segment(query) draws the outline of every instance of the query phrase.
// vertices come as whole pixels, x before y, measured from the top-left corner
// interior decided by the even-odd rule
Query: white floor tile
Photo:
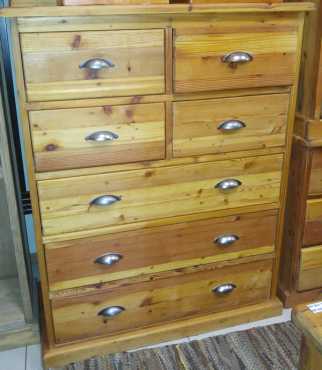
[[[27,346],[27,351],[26,370],[43,370],[41,358],[41,350],[40,345],[30,345],[32,346]]]
[[[26,356],[26,347],[23,347],[19,348],[7,351],[0,352],[0,370],[25,370]]]

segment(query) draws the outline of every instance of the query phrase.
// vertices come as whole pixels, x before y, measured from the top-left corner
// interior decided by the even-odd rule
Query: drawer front
[[[157,104],[145,104],[66,109],[48,110],[30,112],[30,122],[35,163],[37,171],[46,171],[133,162],[146,160],[163,159],[165,154],[165,120],[164,103]]]
[[[217,312],[251,303],[256,303],[268,299],[270,294],[272,260],[256,262],[217,269],[210,269],[175,277],[159,279],[152,281],[133,284],[128,283],[107,290],[103,293],[66,298],[54,299],[52,303],[56,342],[61,343],[90,337],[111,335],[121,331],[131,330],[160,323],[207,313]],[[218,286],[222,286],[216,294],[212,290]],[[231,291],[232,292],[224,294],[222,291]],[[227,285],[225,290],[223,284]]]
[[[44,235],[52,235],[116,225],[127,224],[168,217],[247,206],[279,202],[280,183],[283,154],[253,157],[217,162],[122,172],[63,179],[40,181],[38,185],[43,231]]]
[[[94,31],[78,32],[34,33],[21,35],[21,42],[28,101],[34,101],[59,100],[111,96],[120,96],[164,93],[164,31],[159,29],[149,30]]]
[[[304,229],[303,242],[304,246],[310,246],[318,244],[322,244],[322,199],[312,199],[307,201],[306,214],[305,225]]]
[[[266,147],[281,146],[285,144],[285,137],[289,100],[289,96],[285,94],[279,95],[269,95],[253,96],[197,101],[187,101],[175,103],[174,108],[174,121],[173,144],[174,156],[179,157],[212,153],[218,153],[261,148]]]
[[[294,81],[296,76],[296,67],[297,35],[296,30],[274,31],[267,31],[264,24],[257,24],[252,26],[250,21],[247,27],[232,21],[229,27],[227,24],[224,33],[220,27],[204,27],[205,31],[201,30],[177,29],[175,37],[175,92],[180,93],[215,90],[291,85]]]
[[[301,252],[301,256],[299,277],[298,286],[298,290],[302,291],[303,290],[307,290],[317,288],[322,288],[322,245],[306,248],[302,248]]]
[[[322,194],[322,148],[314,148],[312,151],[311,170],[309,184],[309,195],[318,195]]]
[[[51,290],[65,289],[85,285],[163,271],[190,266],[246,256],[250,254],[266,253],[274,251],[276,218],[276,211],[261,212],[229,217],[167,226],[138,231],[126,232],[94,238],[84,239],[46,245],[46,257],[49,285]]]

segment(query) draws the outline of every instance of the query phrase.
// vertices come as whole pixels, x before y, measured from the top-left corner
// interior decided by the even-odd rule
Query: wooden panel
[[[237,33],[238,20],[236,24],[232,23],[231,29],[222,30],[214,28],[213,32],[206,31],[188,32],[178,30],[175,39],[175,89],[177,93],[254,87],[284,85],[291,85],[295,80],[296,66],[297,32],[262,31],[258,25],[254,25],[253,33],[250,25],[247,32],[242,30]],[[253,60],[235,67],[222,61],[223,56],[235,51],[245,51],[253,55]]]
[[[53,312],[56,339],[58,343],[94,336],[110,335],[122,331],[140,328],[161,322],[173,321],[179,318],[195,316],[204,313],[217,312],[251,303],[259,302],[269,298],[272,260],[239,265],[223,269],[208,270],[179,276],[174,278],[164,279],[131,285],[126,285],[116,288],[111,288],[103,293],[52,300]],[[101,310],[110,306],[122,306],[126,310],[118,316],[108,319],[98,315]],[[212,288],[225,283],[234,283],[237,287],[231,294],[220,296],[213,293]]]
[[[173,145],[174,156],[178,157],[211,153],[217,153],[262,148],[262,147],[281,146],[285,144],[285,135],[289,100],[289,96],[285,94],[281,95],[274,95],[249,96],[247,97],[190,101],[178,102],[174,104],[174,122]],[[219,129],[220,124],[228,120],[241,120],[245,124],[244,128],[234,131],[224,131]]]
[[[322,245],[307,248],[303,248],[301,252],[301,261],[299,275],[298,286],[298,290],[306,290],[315,288],[322,287]]]
[[[145,230],[121,233],[88,239],[82,239],[68,242],[48,244],[46,248],[46,258],[49,283],[51,290],[66,289],[82,285],[86,285],[149,273],[162,271],[226,259],[240,258],[251,253],[262,253],[272,252],[274,247],[276,220],[276,211],[240,215],[230,217],[179,224]],[[119,263],[111,266],[106,266],[95,263],[96,258],[108,253],[119,253],[122,257]],[[236,235],[239,239],[229,246],[220,246],[213,241],[223,235]]]
[[[311,170],[309,186],[309,195],[317,195],[322,194],[322,148],[314,148],[312,151],[312,159]]]
[[[153,30],[130,30],[114,31],[70,32],[26,34],[21,35],[22,50],[27,91],[28,101],[51,100],[59,100],[79,98],[89,98],[109,96],[125,96],[135,94],[156,94],[164,92],[164,31],[159,29]],[[78,67],[84,62],[94,58],[102,58],[111,62],[114,66],[96,71]]]
[[[86,108],[65,109],[37,111],[30,112],[30,121],[35,163],[37,171],[46,171],[93,166],[133,162],[146,160],[161,159],[165,157],[165,113],[164,104],[147,104],[112,106],[105,106]],[[119,137],[115,140],[102,142],[88,141],[84,140],[88,135],[101,131],[109,131],[114,133]]]
[[[303,246],[309,246],[318,244],[322,244],[322,199],[313,199],[307,201],[306,215],[303,239]]]
[[[167,0],[62,0],[62,5],[66,6],[79,5],[128,5],[147,4],[167,4],[170,2]]]
[[[112,225],[119,225],[145,221],[166,217],[239,207],[277,202],[279,198],[281,171],[283,155],[276,155],[247,158],[209,163],[189,165],[178,167],[161,168],[114,173],[38,182],[38,187],[42,217],[43,235],[51,235],[96,228]],[[96,198],[104,195],[111,195],[119,197],[119,201],[107,207],[90,206],[91,202]],[[215,187],[220,181],[233,177],[242,183],[239,187],[227,192],[223,192]]]

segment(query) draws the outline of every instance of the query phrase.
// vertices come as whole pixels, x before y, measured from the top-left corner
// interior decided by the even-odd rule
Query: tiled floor
[[[0,352],[0,370],[43,370],[41,359],[40,345],[33,345],[8,351]],[[188,341],[192,340],[205,338],[211,336],[221,335],[236,331],[246,330],[253,327],[264,326],[282,322],[289,321],[291,316],[291,310],[284,310],[282,315],[280,316],[269,319],[249,323],[209,333],[203,334],[198,336],[186,338],[174,342],[162,343],[162,345]]]
[[[32,346],[23,347],[7,351],[0,352],[0,370],[43,370],[41,362],[41,354],[39,345],[30,345]]]

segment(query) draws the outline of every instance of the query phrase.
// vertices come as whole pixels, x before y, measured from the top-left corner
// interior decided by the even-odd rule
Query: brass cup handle
[[[241,51],[235,51],[237,52],[232,52],[227,54],[222,57],[222,62],[225,63],[234,68],[235,67],[240,64],[243,64],[251,62],[253,60],[253,56],[250,53]]]
[[[79,67],[81,69],[88,69],[94,71],[98,71],[107,68],[112,68],[116,66],[110,61],[102,58],[94,58],[85,61],[80,64]]]
[[[117,134],[110,131],[97,131],[85,137],[85,140],[88,141],[99,142],[103,142],[116,140],[120,137]]]
[[[121,201],[122,198],[120,196],[110,195],[103,195],[98,197],[97,197],[90,202],[91,207],[92,206],[96,206],[103,207],[109,206],[117,202]]]
[[[98,312],[98,315],[107,318],[111,318],[119,315],[126,310],[125,309],[125,308],[121,306],[109,306],[111,307],[107,307]]]
[[[237,131],[241,129],[246,127],[246,124],[243,122],[239,120],[231,119],[233,120],[227,120],[219,124],[217,128],[222,131],[225,132],[232,132]]]
[[[94,262],[98,264],[104,265],[107,266],[111,266],[120,262],[123,257],[121,254],[117,253],[108,253],[96,258]]]
[[[242,184],[242,182],[236,179],[226,179],[219,182],[215,185],[215,188],[223,192],[228,192],[237,188]]]
[[[222,235],[218,237],[214,240],[214,243],[222,247],[226,247],[236,242],[240,238],[236,235],[232,234],[228,234],[226,235]]]
[[[213,293],[214,293],[220,296],[228,295],[228,294],[232,293],[237,286],[235,284],[231,283],[226,283],[217,286],[212,289]]]

